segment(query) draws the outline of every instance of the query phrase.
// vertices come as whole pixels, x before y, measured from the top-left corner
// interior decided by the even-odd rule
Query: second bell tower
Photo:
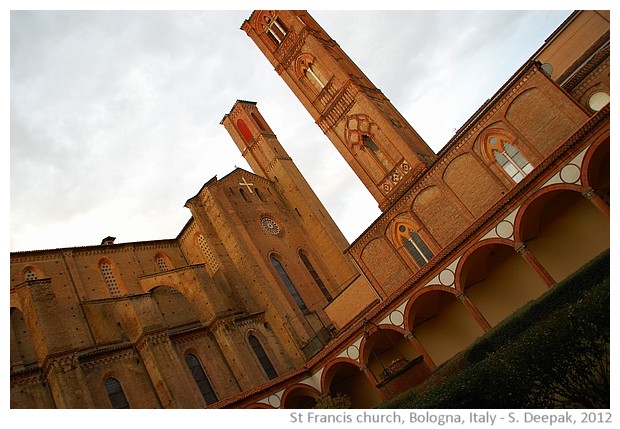
[[[401,196],[404,192],[436,160],[436,155],[405,119],[341,49],[306,11],[254,11],[241,27],[253,40],[314,119],[317,124],[335,146],[379,204],[380,209],[384,210]]]

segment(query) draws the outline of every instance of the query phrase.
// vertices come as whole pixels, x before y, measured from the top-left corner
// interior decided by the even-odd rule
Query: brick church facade
[[[349,395],[354,408],[369,408],[421,382],[442,364],[529,301],[535,299],[610,246],[610,48],[608,11],[579,11],[572,14],[513,76],[463,125],[439,153],[434,153],[406,120],[306,11],[254,11],[241,27],[254,42],[377,201],[382,214],[351,244],[347,241],[287,153],[254,102],[238,100],[221,121],[253,171],[238,168],[222,178],[211,178],[186,204],[192,216],[176,238],[117,244],[109,236],[99,245],[12,253],[10,268],[10,400],[12,408],[312,408],[323,393]]]

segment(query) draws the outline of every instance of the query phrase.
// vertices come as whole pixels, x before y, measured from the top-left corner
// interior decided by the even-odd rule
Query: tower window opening
[[[274,40],[277,45],[281,44],[287,33],[287,31],[285,27],[278,17],[273,18],[268,16],[265,17],[266,25],[266,31],[269,36]]]
[[[376,144],[372,138],[368,135],[364,134],[362,137],[362,142],[365,148],[367,148],[370,150],[374,157],[379,163],[386,173],[390,171],[392,167],[386,156]]]

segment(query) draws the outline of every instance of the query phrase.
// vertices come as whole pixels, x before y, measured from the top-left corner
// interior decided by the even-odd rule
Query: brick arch
[[[118,371],[114,370],[108,370],[103,373],[99,380],[99,384],[101,388],[107,403],[108,403],[112,406],[106,386],[106,381],[111,378],[115,380],[120,386],[125,400],[131,409],[132,400],[128,392],[128,388],[132,384],[128,381],[128,377],[124,375],[121,375]]]
[[[294,68],[296,76],[301,79],[301,78],[305,77],[305,71],[315,62],[315,58],[312,54],[308,53],[302,53],[296,57],[295,62]]]
[[[487,143],[489,139],[493,136],[499,136],[504,137],[512,144],[517,147],[519,147],[520,143],[516,135],[506,129],[495,126],[487,128],[480,133],[478,140],[481,147],[481,152],[485,158],[485,160],[491,164],[495,163],[495,159],[493,155],[492,150]]]
[[[478,243],[467,251],[460,260],[456,272],[456,286],[460,293],[466,292],[467,305],[471,305],[475,315],[489,327],[494,326],[528,302],[537,298],[547,291],[547,285],[537,270],[532,267],[515,249],[515,241],[499,238],[491,238]]]
[[[382,381],[385,377],[385,370],[395,372],[407,362],[412,360],[420,356],[420,354],[406,336],[408,332],[402,328],[389,324],[373,325],[366,329],[366,333],[363,337],[360,346],[359,360],[361,365],[369,370],[378,381]],[[372,353],[378,348],[379,353]]]
[[[32,338],[28,321],[23,311],[11,303],[10,312],[10,328],[11,332],[10,339],[10,362],[11,366],[18,363],[25,365],[31,364],[37,362],[37,354],[35,349],[35,345]],[[10,299],[13,300],[13,295]]]
[[[419,290],[410,297],[405,308],[404,315],[404,322],[407,329],[411,331],[413,327],[408,323],[414,315],[415,317],[414,309],[417,300],[421,298],[425,294],[433,292],[445,292],[456,296],[456,292],[454,289],[447,286],[439,285],[429,285]]]
[[[600,195],[609,207],[610,170],[610,143],[609,130],[606,130],[605,134],[598,137],[596,141],[589,147],[583,159],[581,169],[581,180],[583,185],[586,190],[590,188]]]
[[[515,240],[518,244],[525,243],[528,254],[535,258],[555,282],[560,282],[574,271],[610,247],[610,218],[589,200],[583,196],[583,188],[577,185],[567,184],[555,184],[540,189],[524,202],[515,219]]]
[[[103,257],[98,260],[97,265],[100,274],[105,286],[111,291],[111,286],[108,282],[104,276],[102,271],[102,267],[104,263],[109,267],[113,275],[114,280],[117,287],[119,295],[123,295],[127,293],[127,289],[122,277],[117,266],[115,262],[110,259],[106,257]]]
[[[168,271],[169,270],[174,268],[174,267],[169,256],[165,253],[160,251],[155,254],[153,258],[153,262],[154,262],[158,270],[158,272],[160,268],[157,261],[160,257],[165,263]]]
[[[424,288],[412,297],[406,308],[406,320],[407,326],[415,336],[420,345],[434,364],[439,365],[458,353],[471,344],[476,338],[484,333],[475,316],[470,313],[467,306],[462,303],[455,295],[456,291],[449,287],[438,285],[432,285]]]
[[[26,272],[31,271],[35,274],[36,278],[36,279],[40,279],[45,278],[45,273],[41,267],[35,264],[29,264],[21,270],[22,280],[25,281],[26,279]]]
[[[281,398],[281,402],[280,408],[290,409],[291,408],[295,409],[310,408],[310,407],[305,406],[313,402],[316,403],[321,394],[317,389],[309,385],[302,383],[296,383],[286,388]],[[311,398],[310,401],[300,402],[295,399],[299,397]]]
[[[18,295],[19,294],[13,293],[11,294],[10,295],[10,309],[14,308],[18,310],[23,313],[23,304],[20,299]]]
[[[470,258],[481,249],[489,246],[498,245],[504,245],[514,249],[516,244],[513,240],[496,237],[483,240],[476,243],[465,251],[465,253],[461,256],[455,270],[455,282],[456,294],[457,294],[465,290],[463,283],[464,269],[470,261]]]
[[[357,367],[361,372],[361,367],[360,363],[356,360],[346,357],[338,357],[331,360],[324,366],[321,374],[320,387],[322,392],[328,392],[333,376],[330,372],[335,367],[340,364],[344,363],[348,363],[353,365]]]
[[[516,243],[520,244],[526,242],[528,237],[527,233],[528,227],[525,223],[525,219],[531,210],[539,210],[543,207],[536,207],[536,205],[542,204],[555,193],[568,191],[569,192],[576,192],[581,194],[583,190],[582,186],[571,184],[554,184],[542,188],[530,195],[523,203],[520,207],[515,217],[514,226],[514,238]],[[537,218],[537,216],[532,217]]]
[[[378,404],[381,400],[380,393],[370,381],[357,361],[347,358],[339,357],[328,363],[323,370],[321,378],[321,390],[334,396],[339,393],[347,395],[351,400],[352,404],[352,408],[370,408]],[[340,374],[341,378],[337,378]],[[346,379],[346,383],[342,382]]]
[[[363,335],[359,347],[359,356],[358,360],[363,366],[369,343],[369,338],[373,335],[379,332],[384,331],[389,331],[396,332],[404,336],[409,332],[402,328],[388,323],[384,323],[375,326],[373,325],[366,329],[367,335]]]
[[[163,320],[168,327],[180,326],[186,324],[200,322],[201,320],[199,309],[193,305],[192,300],[187,297],[184,292],[177,287],[163,284],[150,288],[149,292],[160,313]]]

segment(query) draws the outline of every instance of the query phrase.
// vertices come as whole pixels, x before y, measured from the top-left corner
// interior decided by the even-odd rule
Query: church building
[[[237,168],[222,178],[212,177],[185,203],[192,216],[175,238],[117,244],[111,236],[92,246],[13,252],[10,256],[10,405],[14,408],[313,408],[322,395],[347,394],[354,408],[370,408],[422,382],[441,365],[522,306],[540,296],[610,246],[610,11],[575,11],[485,104],[481,106],[437,154],[307,11],[254,11],[240,27],[259,49],[375,199],[382,213],[355,241],[349,243],[289,155],[254,101],[237,100],[220,121],[253,171]]]

